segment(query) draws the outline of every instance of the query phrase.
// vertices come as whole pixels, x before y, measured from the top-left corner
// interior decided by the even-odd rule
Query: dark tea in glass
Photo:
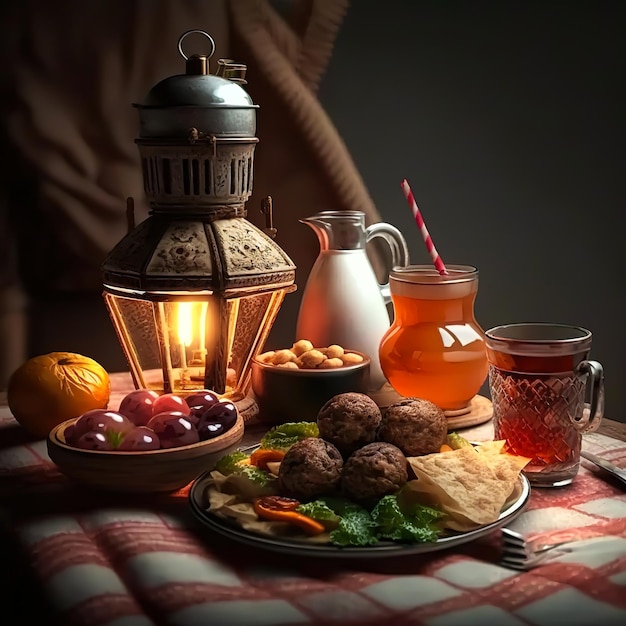
[[[591,333],[583,328],[558,324],[529,323],[500,326],[487,331],[486,336],[489,365],[489,385],[493,403],[495,439],[505,439],[510,452],[532,459],[523,471],[535,486],[559,486],[571,483],[578,471],[580,460],[581,435],[596,428],[603,415],[603,367],[596,361],[588,360],[591,344]],[[586,404],[587,390],[590,390],[590,403]]]

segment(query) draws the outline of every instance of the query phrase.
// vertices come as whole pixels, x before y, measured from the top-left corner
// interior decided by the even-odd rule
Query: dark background
[[[403,176],[408,178],[437,248],[446,263],[475,264],[481,275],[475,315],[483,328],[519,321],[547,321],[583,325],[595,334],[591,356],[604,364],[606,379],[606,414],[614,420],[626,421],[626,392],[623,357],[626,352],[626,277],[621,261],[624,232],[624,81],[626,1],[538,0],[496,2],[447,0],[353,0],[337,39],[319,97],[346,143],[384,221],[394,224],[406,235],[414,264],[430,261],[399,186]],[[61,347],[94,357],[112,372],[127,367],[100,297],[86,301],[65,295],[55,303],[30,307],[30,353],[41,354]],[[278,331],[291,337],[295,331],[295,317],[306,277],[298,276],[299,289],[279,314]]]
[[[604,364],[606,381],[606,415],[626,422],[626,393],[624,359],[626,352],[626,276],[621,266],[626,222],[624,214],[624,42],[626,2],[579,1],[473,2],[463,1],[355,0],[348,13],[320,92],[321,100],[342,135],[383,218],[398,227],[408,239],[412,263],[430,261],[399,186],[402,178],[407,177],[443,261],[476,265],[481,273],[475,314],[483,329],[509,322],[540,321],[580,324],[594,332],[591,356]]]

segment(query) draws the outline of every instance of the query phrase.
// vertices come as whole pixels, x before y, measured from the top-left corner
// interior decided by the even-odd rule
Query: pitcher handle
[[[376,237],[383,238],[387,243],[391,252],[392,267],[404,267],[410,264],[410,257],[407,243],[401,232],[395,227],[390,224],[384,222],[381,222],[370,225],[366,230],[366,244]],[[388,280],[379,286],[385,304],[389,304],[391,300],[390,288]]]
[[[585,382],[585,389],[589,391],[589,401],[585,402],[583,413],[580,419],[576,421],[576,427],[583,434],[595,431],[599,425],[604,413],[604,378],[602,365],[598,361],[586,360],[579,363],[576,369],[577,376]]]

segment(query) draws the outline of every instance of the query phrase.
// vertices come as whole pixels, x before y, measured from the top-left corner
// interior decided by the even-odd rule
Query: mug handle
[[[578,430],[583,434],[595,431],[599,425],[604,413],[604,378],[602,365],[598,361],[586,360],[579,363],[576,369],[576,374],[578,378],[585,381],[585,391],[589,390],[589,401],[584,403],[584,409],[580,418],[575,420],[575,424]]]

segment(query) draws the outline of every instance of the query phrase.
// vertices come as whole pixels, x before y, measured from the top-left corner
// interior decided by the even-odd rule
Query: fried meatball
[[[346,497],[367,504],[373,504],[383,496],[395,493],[406,483],[408,478],[407,459],[398,447],[384,442],[373,442],[355,451],[344,463],[341,481],[341,490]]]
[[[319,411],[317,418],[320,436],[333,444],[346,457],[359,448],[376,440],[377,431],[382,419],[381,412],[377,404],[370,397],[365,394],[354,392],[349,392],[336,395],[326,402]]]
[[[343,458],[334,445],[320,438],[310,437],[302,440],[291,446],[280,463],[279,474],[279,481],[280,489],[284,494],[302,501],[312,500],[321,495],[332,493],[338,489],[343,465]]]
[[[406,456],[418,456],[438,452],[442,444],[446,442],[447,430],[447,419],[442,409],[428,400],[416,398],[406,398],[391,405],[382,411],[382,422],[378,434],[378,439],[395,445],[400,448]]]

